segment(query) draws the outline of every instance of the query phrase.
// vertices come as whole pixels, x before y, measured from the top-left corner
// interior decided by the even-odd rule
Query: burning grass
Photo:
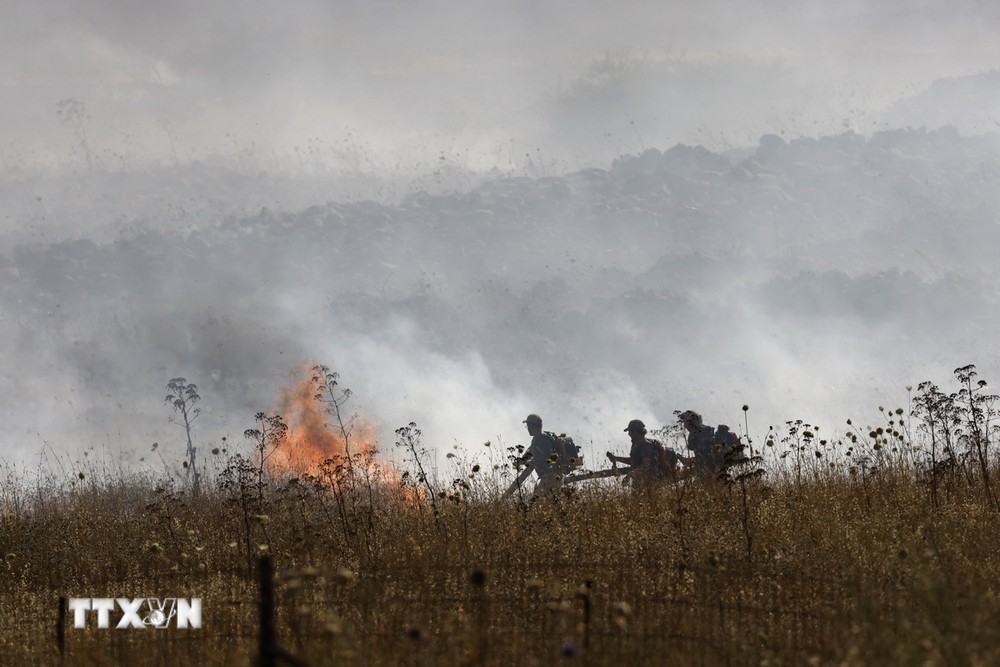
[[[361,484],[341,496],[308,480],[270,477],[261,495],[251,488],[251,505],[220,477],[212,488],[197,495],[140,479],[76,479],[63,494],[34,498],[30,508],[5,508],[0,527],[0,580],[5,591],[0,649],[3,664],[56,664],[54,631],[58,596],[191,596],[204,600],[204,628],[197,631],[67,630],[68,664],[246,664],[255,651],[258,594],[252,567],[260,554],[270,553],[279,569],[277,596],[279,637],[285,648],[310,664],[544,664],[569,659],[591,664],[666,660],[687,664],[990,664],[1000,658],[1000,645],[993,632],[999,607],[995,584],[1000,574],[1000,528],[981,486],[957,479],[947,502],[935,507],[924,483],[887,469],[865,481],[841,475],[751,489],[753,548],[748,554],[740,519],[739,491],[723,485],[679,485],[640,495],[612,489],[588,489],[529,505],[446,496],[432,513],[427,502],[406,505]]]
[[[930,463],[916,454],[923,446],[899,437],[899,424],[839,444],[802,436],[808,425],[790,424],[785,449],[801,448],[760,476],[729,469],[729,483],[692,480],[640,491],[598,483],[535,502],[498,500],[511,470],[456,461],[447,482],[422,476],[420,434],[413,424],[396,433],[413,457],[406,475],[384,474],[362,429],[347,431],[347,439],[322,445],[304,468],[271,456],[269,465],[232,451],[213,469],[205,469],[200,489],[153,477],[99,469],[54,476],[22,496],[24,486],[8,475],[0,508],[0,664],[60,664],[54,637],[59,597],[201,597],[204,627],[194,631],[66,630],[66,665],[247,664],[256,653],[258,589],[255,576],[258,556],[269,554],[277,567],[277,638],[285,649],[309,665],[555,664],[818,664],[996,664],[1000,659],[995,623],[1000,611],[1000,524],[988,480],[996,476],[995,456],[982,441],[988,464],[984,474],[968,421],[961,433],[932,430],[955,422],[935,420],[924,436],[952,444]],[[945,401],[929,407],[937,417],[960,407],[943,394],[925,394]],[[853,448],[844,466],[825,464],[839,446]],[[307,432],[302,421],[289,410],[290,434]],[[990,413],[985,411],[951,412],[974,420]],[[400,501],[399,488],[424,490]]]
[[[302,474],[315,473],[327,460],[373,459],[377,449],[375,426],[357,415],[346,421],[339,414],[351,393],[345,389],[338,392],[337,376],[326,367],[305,363],[299,370],[299,380],[281,390],[275,413],[283,416],[288,426],[288,430],[267,462],[272,471]],[[334,423],[329,423],[332,415]]]

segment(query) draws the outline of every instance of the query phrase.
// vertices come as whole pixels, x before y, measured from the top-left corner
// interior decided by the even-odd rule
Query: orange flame
[[[323,388],[314,380],[316,375],[315,364],[306,362],[295,372],[301,379],[281,389],[275,412],[283,418],[288,427],[286,436],[267,460],[268,467],[273,473],[316,474],[325,461],[332,459],[339,464],[345,463],[350,453],[352,469],[365,468],[384,484],[385,489],[408,505],[415,506],[424,496],[423,490],[403,487],[399,470],[392,466],[379,464],[376,459],[377,449],[376,426],[368,420],[356,416],[351,418],[348,426],[345,421],[347,436],[346,440],[340,426],[327,411],[328,404],[316,398]]]
[[[296,373],[301,379],[281,389],[275,413],[282,416],[288,426],[287,435],[267,461],[273,472],[315,473],[324,461],[333,459],[345,462],[349,451],[351,456],[368,455],[361,458],[373,458],[376,448],[376,428],[372,423],[360,417],[353,417],[346,429],[347,435],[346,441],[338,423],[330,423],[332,418],[327,412],[325,403],[317,399],[316,395],[321,389],[313,379],[316,373],[312,370],[316,364],[304,363]]]

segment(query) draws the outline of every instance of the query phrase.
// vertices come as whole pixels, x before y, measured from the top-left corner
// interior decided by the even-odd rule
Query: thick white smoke
[[[525,441],[521,421],[528,412],[542,412],[548,427],[571,432],[591,458],[625,444],[621,430],[631,417],[659,427],[688,407],[739,428],[746,414],[753,438],[798,417],[837,432],[844,419],[878,421],[877,405],[906,407],[906,387],[927,378],[947,386],[951,368],[975,362],[989,381],[1000,369],[991,341],[998,284],[992,254],[997,242],[1000,100],[996,98],[997,11],[977,4],[923,3],[920,11],[889,5],[757,2],[750,5],[564,2],[505,7],[437,2],[405,7],[297,1],[278,6],[184,2],[154,7],[105,0],[87,3],[7,4],[0,32],[0,85],[12,103],[0,109],[0,237],[0,330],[6,372],[0,380],[3,454],[30,461],[45,443],[75,454],[93,446],[146,454],[155,442],[180,452],[181,435],[162,400],[167,380],[180,375],[197,384],[203,398],[195,435],[203,444],[238,441],[258,410],[268,411],[303,360],[329,364],[357,395],[352,406],[380,425],[383,448],[391,448],[393,429],[415,420],[435,450]]]

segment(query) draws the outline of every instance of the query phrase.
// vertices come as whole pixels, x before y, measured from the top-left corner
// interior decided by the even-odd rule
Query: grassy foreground
[[[277,635],[284,649],[309,665],[433,665],[660,664],[757,665],[1000,664],[1000,597],[1000,521],[987,485],[960,467],[931,483],[904,466],[888,465],[847,473],[770,474],[734,484],[685,483],[637,493],[609,484],[538,502],[502,502],[468,484],[435,497],[390,495],[383,482],[327,468],[327,474],[282,481],[254,477],[254,467],[238,460],[195,493],[142,477],[86,475],[61,489],[21,496],[7,486],[0,523],[0,665],[61,664],[55,638],[59,597],[201,597],[204,605],[202,630],[65,629],[65,665],[249,665],[256,654],[258,591],[255,570],[258,555],[269,552],[276,566]]]

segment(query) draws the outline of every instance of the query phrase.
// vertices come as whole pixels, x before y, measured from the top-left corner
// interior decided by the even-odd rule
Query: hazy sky
[[[783,302],[776,275],[809,292],[801,267],[845,270],[817,282],[833,294],[847,284],[853,309],[871,275],[895,268],[928,270],[948,303],[957,292],[952,274],[981,279],[964,292],[988,300],[1000,289],[974,243],[953,247],[942,241],[939,219],[991,234],[997,214],[990,185],[991,138],[963,144],[956,138],[896,137],[910,161],[899,165],[889,149],[832,143],[791,147],[775,167],[785,181],[723,179],[716,170],[687,182],[681,156],[668,183],[638,180],[641,201],[581,184],[565,202],[548,182],[504,183],[467,197],[485,175],[563,176],[588,165],[608,170],[616,157],[685,142],[742,159],[769,132],[790,139],[948,122],[973,135],[1000,126],[1000,95],[949,107],[932,94],[914,108],[904,104],[940,78],[981,75],[1000,67],[1000,5],[972,0],[893,2],[631,2],[613,1],[486,2],[263,1],[0,0],[0,237],[8,247],[0,258],[0,336],[7,354],[0,392],[13,445],[28,456],[47,440],[72,448],[117,441],[142,454],[168,427],[160,393],[169,377],[184,375],[204,389],[207,424],[229,418],[237,434],[305,359],[334,364],[387,434],[412,418],[426,425],[434,444],[521,438],[520,414],[558,405],[601,449],[635,415],[665,424],[671,410],[702,406],[720,416],[765,388],[775,414],[876,395],[898,396],[904,383],[996,356],[971,342],[936,332],[959,358],[927,360],[937,338],[884,353],[902,325],[889,318],[878,335],[855,337],[855,315],[792,312],[779,328],[753,304],[717,350],[640,340],[644,315],[628,309],[647,298],[663,319],[653,330],[675,332],[672,289],[711,315],[713,298],[728,309],[734,286],[762,289],[761,303]],[[542,383],[560,377],[544,364],[571,349],[544,316],[584,318],[587,343],[573,363],[580,384],[544,392],[505,375],[510,367],[533,366]],[[409,193],[434,185],[454,197],[401,207],[325,208],[326,202],[374,198],[395,206]],[[747,273],[722,284],[701,263],[703,247],[746,260]],[[624,219],[648,231],[652,242],[630,245],[627,235],[601,236]],[[869,174],[867,161],[821,177],[828,161],[862,154],[886,166]],[[869,282],[891,297],[917,279],[878,278]],[[626,364],[655,375],[656,387],[632,382]],[[364,175],[366,186],[333,187],[336,174]],[[737,374],[723,392],[692,380]],[[524,250],[552,244],[551,256],[528,265]],[[639,348],[663,352],[653,364],[636,362]],[[371,253],[378,261],[353,265],[351,252]],[[812,377],[821,358],[824,381],[804,390]],[[482,258],[451,272],[465,255]],[[797,247],[815,254],[790,262]],[[326,246],[309,244],[317,228]],[[633,296],[636,285],[660,291]],[[813,314],[830,322],[813,329]]]
[[[215,153],[236,154],[267,164],[293,165],[304,152],[360,166],[414,164],[443,152],[460,154],[475,167],[542,147],[556,161],[574,150],[553,136],[562,117],[552,100],[574,89],[593,62],[609,54],[623,61],[640,62],[662,75],[663,87],[647,85],[648,98],[593,114],[591,130],[596,138],[627,123],[650,145],[704,139],[691,117],[707,111],[715,133],[731,132],[735,140],[754,140],[762,130],[827,131],[848,119],[859,124],[873,122],[868,115],[937,77],[982,72],[1000,63],[1000,10],[995,4],[975,1],[869,2],[697,2],[399,2],[180,0],[135,3],[127,0],[51,0],[41,3],[4,0],[0,28],[0,144],[7,167],[83,160],[79,146],[84,136],[93,157],[106,166],[161,159],[185,161]],[[666,81],[681,68],[735,60],[760,66],[737,93],[774,113],[722,114],[705,95],[712,81],[679,95]],[[58,103],[69,98],[80,102],[73,117],[56,115]],[[591,137],[581,137],[575,158],[587,160]],[[772,75],[784,76],[780,96],[766,80]],[[786,70],[765,69],[779,62]]]

